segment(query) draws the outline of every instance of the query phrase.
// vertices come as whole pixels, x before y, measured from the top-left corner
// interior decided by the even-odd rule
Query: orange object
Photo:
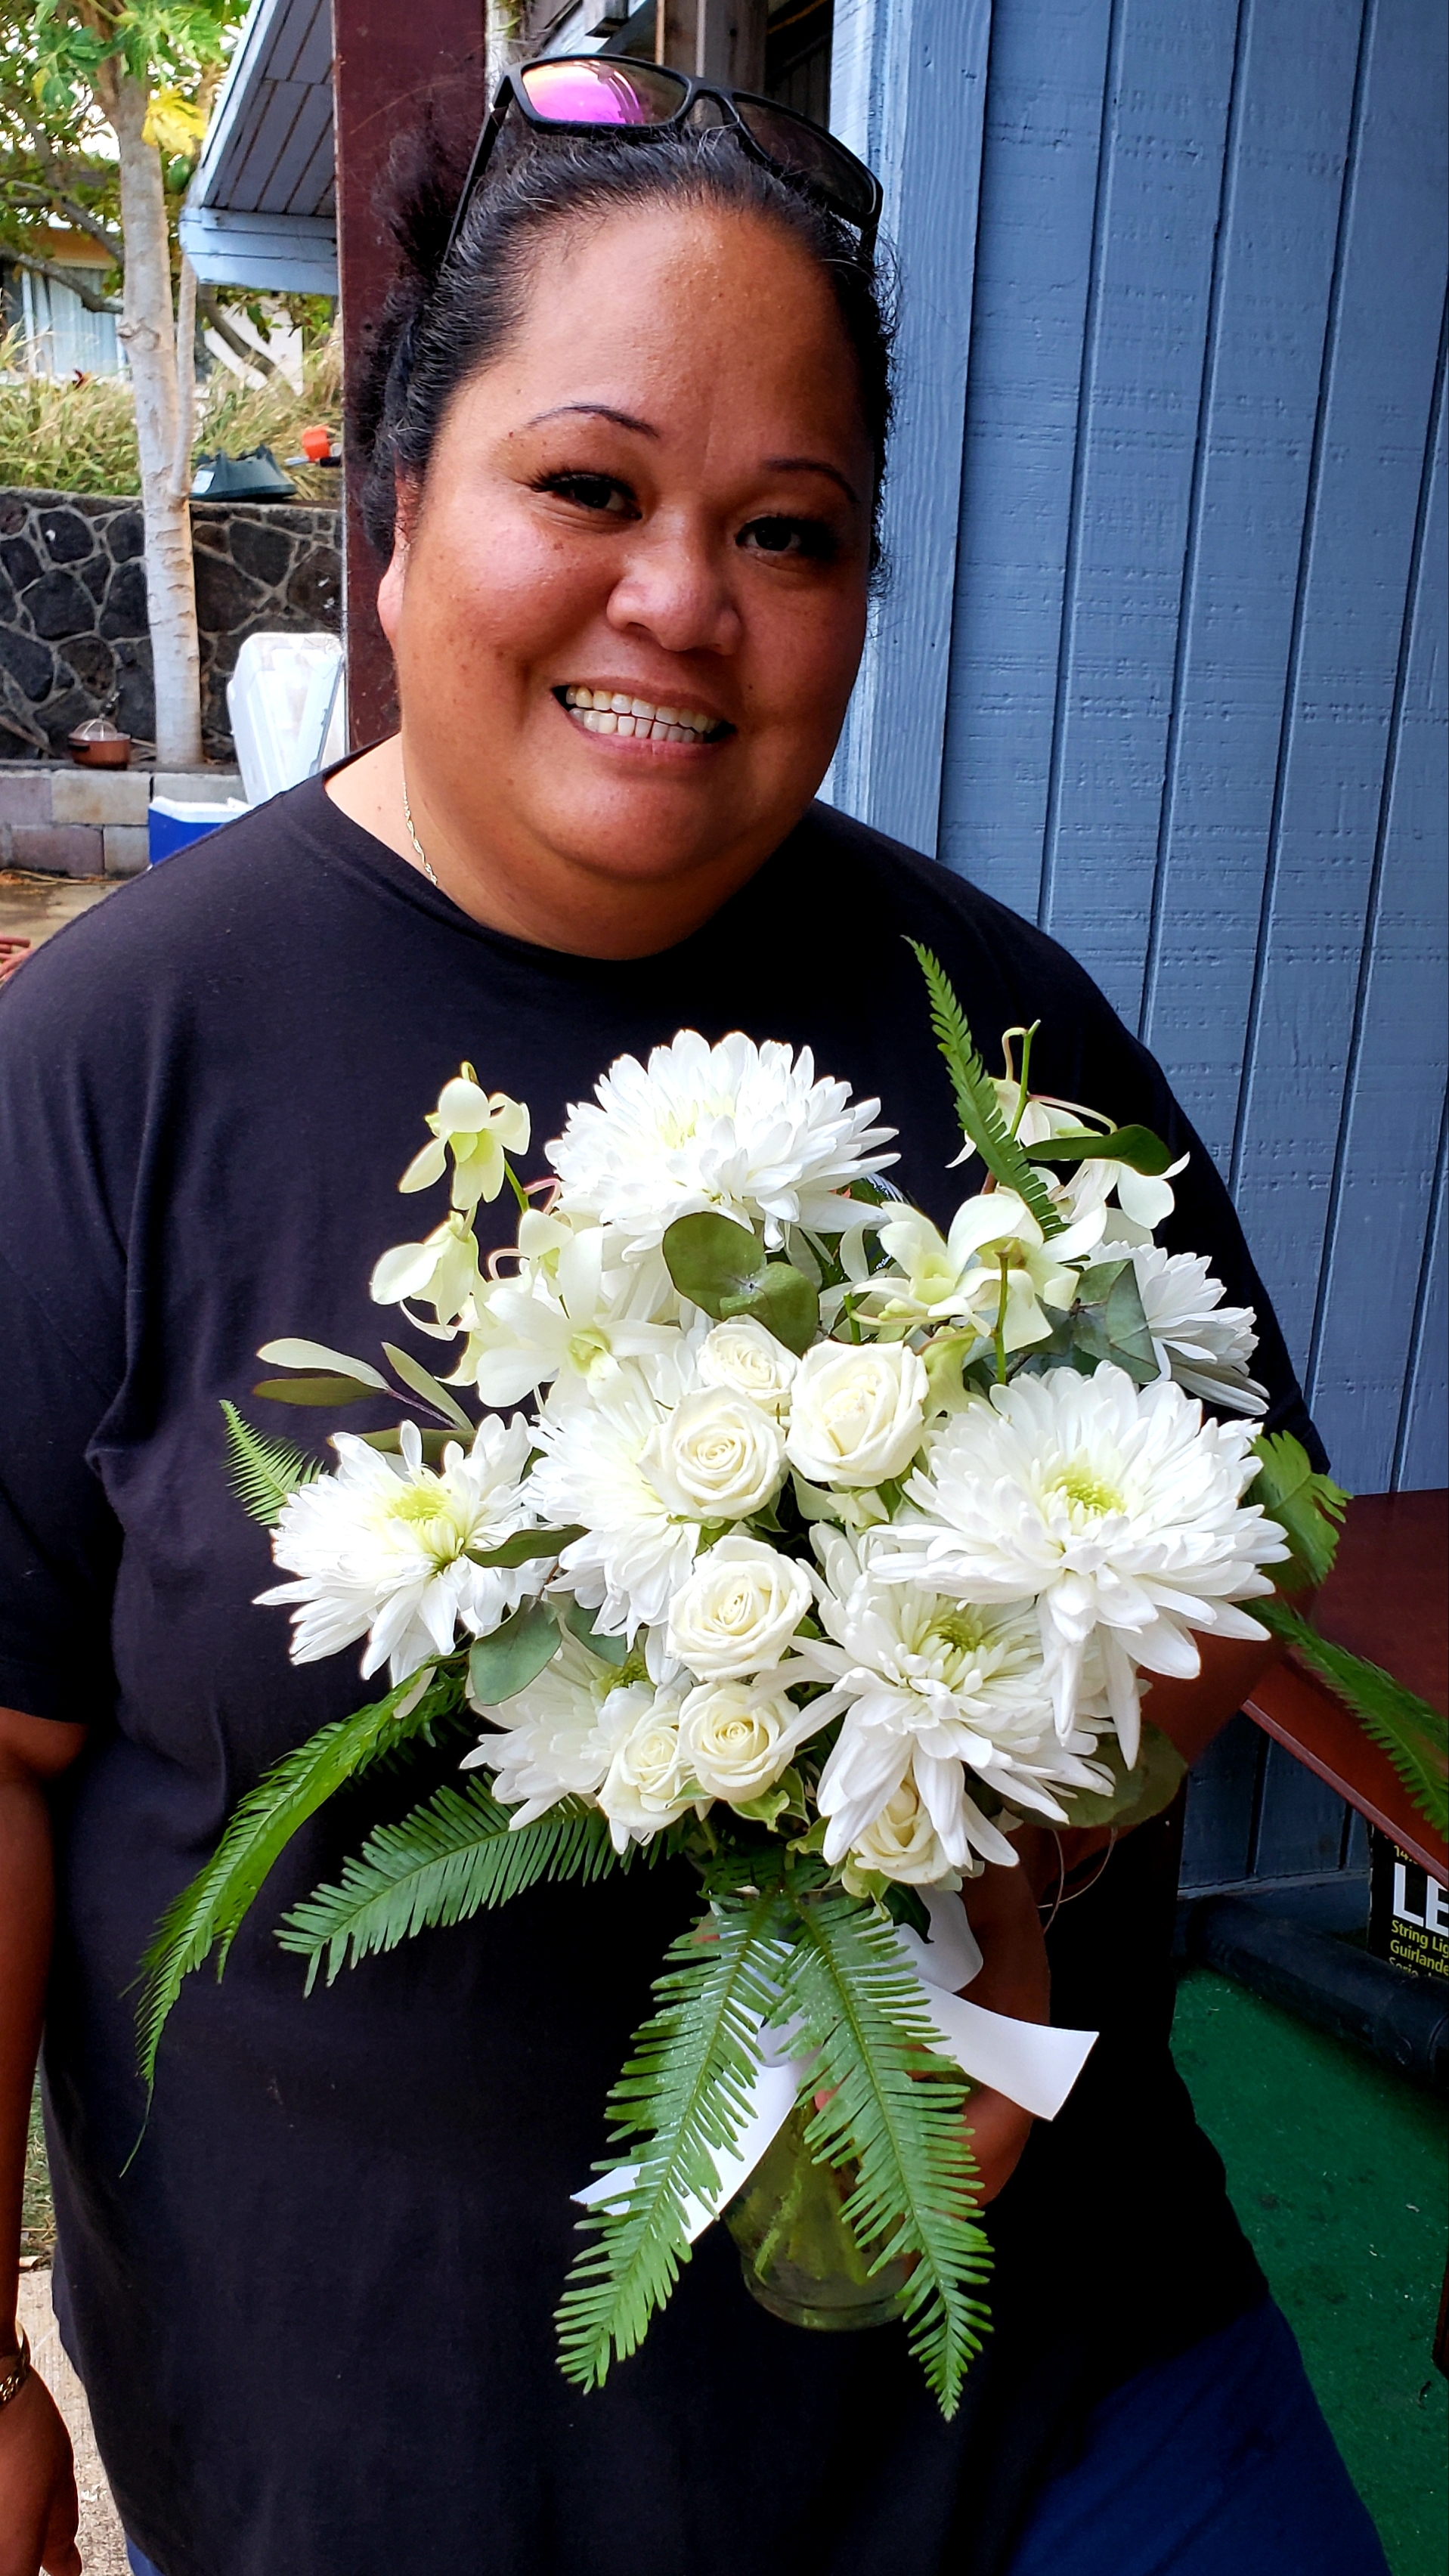
[[[304,429],[301,433],[299,442],[302,452],[310,461],[321,462],[332,454],[332,432],[326,425],[316,425]]]

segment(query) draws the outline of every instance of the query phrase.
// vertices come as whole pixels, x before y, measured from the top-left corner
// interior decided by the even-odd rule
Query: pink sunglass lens
[[[673,83],[640,68],[572,61],[553,64],[546,62],[530,65],[521,76],[531,107],[542,117],[562,123],[609,125],[650,125],[664,121],[677,110],[680,94]]]

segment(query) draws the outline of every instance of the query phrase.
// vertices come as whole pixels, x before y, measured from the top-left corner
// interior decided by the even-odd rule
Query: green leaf
[[[1145,1175],[1159,1176],[1167,1171],[1174,1158],[1165,1142],[1143,1124],[1133,1124],[1105,1133],[1083,1129],[1069,1130],[1022,1148],[1029,1159],[1036,1163],[1079,1162],[1091,1159],[1111,1159]]]
[[[436,1468],[441,1465],[447,1449],[456,1444],[457,1435],[453,1430],[430,1426],[415,1426],[419,1431],[422,1458],[425,1465]],[[356,1435],[383,1454],[395,1456],[403,1454],[400,1427],[395,1427]]]
[[[1282,1527],[1293,1553],[1291,1566],[1279,1571],[1278,1582],[1291,1590],[1322,1584],[1331,1569],[1337,1553],[1338,1531],[1351,1497],[1328,1476],[1314,1470],[1304,1448],[1290,1433],[1262,1434],[1251,1444],[1260,1469],[1244,1500],[1258,1504]]]
[[[1440,1837],[1449,1836],[1449,1719],[1378,1666],[1323,1637],[1289,1602],[1276,1597],[1251,1603],[1251,1615],[1292,1646],[1295,1653],[1332,1689],[1389,1759],[1417,1808]]]
[[[483,1568],[513,1568],[538,1559],[556,1557],[570,1543],[585,1534],[583,1525],[569,1525],[555,1529],[526,1530],[516,1533],[497,1548],[486,1551],[468,1549],[469,1560]]]
[[[387,1392],[386,1380],[370,1364],[321,1344],[295,1337],[286,1337],[270,1341],[258,1350],[257,1356],[267,1362],[290,1369],[336,1371],[378,1391]]]
[[[1081,1274],[1079,1291],[1066,1327],[1069,1341],[1095,1363],[1110,1361],[1120,1366],[1140,1384],[1154,1383],[1160,1373],[1133,1263],[1126,1258],[1093,1265]]]
[[[819,2051],[809,2084],[829,2092],[806,2134],[812,2153],[835,2166],[856,2163],[859,2176],[844,2212],[861,2245],[871,2250],[873,2271],[902,2256],[915,2258],[900,2299],[910,2342],[945,2417],[954,2415],[964,2374],[989,2323],[988,2311],[968,2293],[989,2272],[990,2242],[976,2220],[976,2177],[965,2114],[970,2089],[959,2068],[937,2052],[918,1980],[896,1943],[893,1928],[866,1902],[829,1888],[797,1906],[799,1930],[772,2020],[801,2015],[799,2048]]]
[[[521,1606],[490,1635],[475,1642],[470,1651],[468,1665],[470,1698],[481,1707],[492,1707],[514,1696],[535,1679],[559,1650],[560,1632],[553,1610],[537,1602]]]
[[[143,1987],[138,2013],[139,2064],[149,2095],[154,2083],[157,2052],[164,2027],[185,1978],[219,1948],[218,1977],[223,1972],[234,1935],[287,1843],[337,1789],[458,1705],[462,1689],[461,1672],[424,1666],[377,1701],[319,1730],[266,1774],[237,1806],[210,1861],[166,1910],[143,1957]]]
[[[323,1473],[323,1462],[287,1444],[266,1439],[244,1421],[233,1404],[223,1399],[221,1403],[231,1453],[229,1471],[234,1490],[250,1515],[267,1528],[275,1523],[289,1494]]]
[[[287,1379],[267,1379],[255,1384],[251,1392],[257,1396],[292,1405],[320,1407],[344,1406],[375,1394],[376,1390],[360,1381],[339,1375],[310,1375]]]
[[[436,1409],[471,1441],[477,1426],[449,1391],[410,1353],[384,1340],[381,1346],[395,1372],[411,1390]]]
[[[570,1800],[520,1829],[483,1780],[471,1780],[462,1791],[446,1785],[399,1822],[377,1828],[357,1855],[345,1861],[340,1884],[320,1888],[285,1916],[276,1937],[284,1949],[309,1961],[309,1993],[325,1953],[329,1985],[341,1971],[426,1929],[460,1923],[482,1909],[498,1907],[537,1882],[577,1879],[590,1883],[616,1868],[628,1868],[638,1847],[616,1854],[603,1813]]]
[[[1168,1737],[1149,1721],[1143,1720],[1138,1763],[1129,1771],[1115,1736],[1100,1738],[1091,1759],[1112,1771],[1116,1785],[1112,1793],[1065,1789],[1056,1791],[1066,1809],[1072,1829],[1113,1825],[1128,1831],[1164,1811],[1171,1804],[1188,1767]]]
[[[747,1316],[759,1322],[798,1358],[811,1347],[819,1327],[819,1292],[812,1283],[795,1265],[773,1260],[766,1265],[748,1294],[729,1293],[721,1299],[719,1310],[721,1320]]]
[[[670,1946],[665,1973],[653,1987],[661,2009],[637,2032],[630,2058],[609,2097],[609,2126],[616,2139],[643,2136],[635,2178],[620,2187],[617,2204],[593,2208],[580,2225],[595,2240],[573,2266],[557,2315],[561,2366],[567,2379],[585,2390],[603,2384],[613,2357],[625,2358],[640,2345],[652,2315],[665,2303],[688,2253],[684,2213],[691,2196],[713,2200],[719,2180],[710,2150],[734,2148],[747,2118],[749,2090],[758,2064],[758,2026],[775,2003],[780,1954],[778,1898],[767,1895],[717,1898],[711,1913]]]
[[[564,1614],[564,1624],[583,1645],[603,1662],[615,1668],[624,1665],[630,1650],[625,1637],[600,1634],[594,1624],[595,1613],[574,1598],[570,1598]]]
[[[724,1296],[749,1294],[766,1264],[765,1250],[751,1230],[722,1215],[704,1210],[675,1220],[664,1232],[661,1247],[672,1281],[680,1294],[718,1319]]]
[[[954,991],[935,955],[919,942],[908,940],[924,975],[930,996],[932,1028],[949,1073],[965,1138],[975,1148],[998,1183],[1014,1190],[1030,1209],[1046,1238],[1063,1231],[1063,1221],[1053,1204],[1047,1186],[1006,1124],[994,1085],[989,1079]]]

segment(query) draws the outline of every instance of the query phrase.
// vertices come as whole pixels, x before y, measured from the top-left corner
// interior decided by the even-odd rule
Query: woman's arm
[[[30,2105],[41,2029],[53,1927],[53,1859],[46,1784],[76,1759],[85,1741],[85,1729],[0,1709],[0,2358],[17,2352],[16,2303],[23,2181]],[[78,2508],[68,2434],[47,2388],[34,2374],[0,2414],[0,2576],[82,2576],[75,2544]]]

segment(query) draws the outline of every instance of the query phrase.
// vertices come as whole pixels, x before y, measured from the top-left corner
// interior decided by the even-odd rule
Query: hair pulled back
[[[850,227],[744,149],[728,129],[680,130],[612,147],[572,137],[540,137],[516,123],[505,131],[450,257],[443,258],[460,187],[426,131],[394,154],[392,224],[404,265],[383,314],[352,409],[353,448],[363,466],[362,514],[369,540],[384,561],[393,551],[397,481],[423,485],[444,414],[458,387],[497,357],[524,320],[546,237],[556,230],[659,204],[745,213],[771,222],[815,262],[828,281],[857,369],[862,416],[874,458],[873,564],[891,409],[892,302],[880,262],[864,252]]]

